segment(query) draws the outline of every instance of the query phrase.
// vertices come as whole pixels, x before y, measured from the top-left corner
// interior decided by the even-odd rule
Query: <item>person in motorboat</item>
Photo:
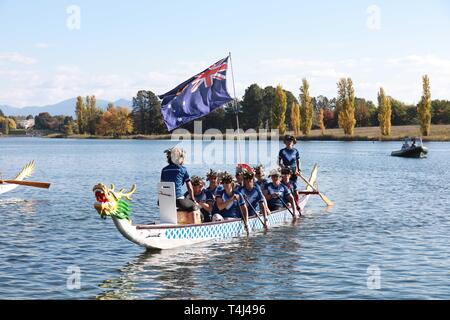
[[[222,177],[221,182],[223,186],[223,189],[216,191],[215,198],[217,206],[220,211],[218,214],[214,214],[212,220],[215,221],[220,221],[230,219],[242,218],[247,222],[248,215],[248,211],[243,196],[235,189],[235,185],[233,177],[229,173],[225,172]]]
[[[194,195],[195,199],[190,198],[190,196],[188,192],[185,193],[184,197],[191,200],[195,200],[198,204],[203,217],[202,222],[211,222],[212,216],[211,216],[213,204],[213,201],[211,201],[210,195],[205,188],[204,189],[205,184],[202,178],[198,176],[192,176],[191,181],[193,188]]]
[[[289,189],[291,193],[294,198],[297,208],[298,211],[299,209],[299,199],[298,186],[296,182],[291,179],[292,172],[290,168],[282,168],[281,171],[281,176],[282,178],[281,183]],[[289,201],[289,196],[287,195],[288,196],[284,198],[284,200],[287,204]]]
[[[268,208],[263,194],[261,190],[255,183],[255,175],[253,172],[245,171],[243,172],[244,185],[238,190],[243,196],[247,206],[249,216],[253,216],[258,213],[262,213],[266,221],[267,221],[268,212]]]
[[[409,149],[410,145],[409,147],[408,139],[406,139],[405,138],[404,143],[402,146],[402,150]]]
[[[164,151],[166,153],[168,165],[161,170],[161,182],[172,182],[175,184],[176,198],[176,205],[179,211],[194,211],[199,210],[199,205],[195,200],[194,192],[190,177],[187,170],[183,165],[185,160],[186,152],[180,148],[175,147]],[[189,198],[184,197],[183,188],[184,184],[186,185],[189,197]]]
[[[415,148],[416,146],[416,138],[414,138],[413,137],[412,142],[411,148]]]
[[[286,167],[292,169],[292,180],[297,181],[297,176],[301,174],[301,170],[300,155],[299,151],[294,146],[297,142],[296,138],[291,135],[286,135],[284,138],[284,142],[286,147],[280,150],[279,155],[279,165],[281,168]]]
[[[271,178],[272,182],[269,183],[264,191],[264,194],[268,203],[268,206],[271,211],[279,210],[287,206],[290,204],[293,209],[293,214],[297,216],[295,201],[290,190],[286,186],[281,183],[281,175],[279,169],[272,169],[269,176]],[[288,202],[285,201],[286,198]]]

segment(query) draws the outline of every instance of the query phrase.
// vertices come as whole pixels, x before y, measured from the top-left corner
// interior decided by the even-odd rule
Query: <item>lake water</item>
[[[3,177],[13,177],[29,160],[36,159],[37,169],[31,180],[53,183],[49,190],[22,187],[0,196],[0,212],[2,219],[0,238],[0,299],[279,299],[450,299],[450,143],[427,143],[430,153],[427,159],[407,159],[390,157],[390,152],[399,148],[402,142],[302,142],[298,144],[302,157],[302,169],[307,176],[315,162],[320,164],[318,179],[320,190],[335,202],[335,206],[328,212],[319,197],[311,198],[300,222],[242,238],[213,242],[189,248],[158,252],[148,252],[123,238],[115,228],[111,220],[102,220],[92,207],[94,200],[92,188],[97,182],[114,183],[119,187],[129,188],[135,182],[139,188],[134,196],[132,220],[143,224],[159,218],[154,189],[164,163],[163,150],[175,143],[168,141],[77,140],[61,140],[30,138],[0,138],[0,169]],[[189,166],[191,174],[204,174],[209,166]],[[73,288],[73,271],[81,271],[79,287]]]

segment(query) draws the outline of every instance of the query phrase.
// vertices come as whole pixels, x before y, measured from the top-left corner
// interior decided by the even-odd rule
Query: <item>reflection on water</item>
[[[220,240],[214,240],[210,243],[197,245],[193,247],[162,251],[147,251],[139,255],[119,270],[119,276],[102,282],[99,286],[103,291],[96,299],[212,299],[222,299],[227,297],[221,293],[248,284],[246,291],[249,296],[258,295],[257,277],[265,278],[259,272],[259,268],[267,268],[285,276],[284,281],[290,281],[291,270],[296,268],[296,259],[267,259],[270,254],[267,250],[266,246],[258,244],[268,233],[261,232],[248,237]],[[280,245],[279,250],[286,252],[298,252],[301,244],[297,241],[290,241]],[[298,225],[298,222],[291,225]],[[288,223],[285,227],[289,227]]]
[[[6,213],[8,211],[12,213],[13,212],[17,214],[35,214],[36,212],[36,207],[39,201],[37,200],[29,200],[12,198],[10,199],[0,199],[0,212],[4,212]],[[45,202],[40,204],[48,205],[48,201],[43,201]]]

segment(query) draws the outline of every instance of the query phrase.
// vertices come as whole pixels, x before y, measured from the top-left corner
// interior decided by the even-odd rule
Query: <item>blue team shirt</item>
[[[186,168],[183,166],[176,165],[174,164],[170,164],[162,169],[161,176],[161,182],[175,182],[176,198],[178,199],[183,198],[183,193],[182,188],[184,184],[190,180],[190,178]]]
[[[228,207],[218,212],[225,218],[242,218],[240,207],[241,206],[245,204],[245,201],[242,195],[238,192],[234,190],[232,195],[231,196],[227,195],[224,189],[222,189],[217,191],[215,195],[216,199],[220,198],[225,202],[229,200],[234,194],[238,194],[239,196],[239,201],[233,201],[233,203]]]
[[[300,158],[300,155],[298,149],[294,148],[290,149],[286,148],[280,150],[279,154],[279,158],[282,162],[285,167],[288,167],[295,171],[296,171],[297,165],[297,160],[301,159]]]
[[[266,178],[264,178],[263,181],[256,181],[256,185],[260,187],[259,188],[263,191],[264,191],[268,183],[270,183],[270,181]]]
[[[256,212],[252,209],[254,209],[258,212],[260,212],[260,202],[264,202],[264,198],[263,194],[261,190],[258,186],[254,185],[256,186],[251,190],[250,191],[244,187],[241,187],[239,191],[244,197],[247,201],[246,203],[248,207],[248,212],[250,217],[251,216],[256,215]],[[248,204],[249,202],[251,205],[250,207]]]
[[[282,183],[281,182],[279,186],[275,186],[272,182],[267,185],[266,191],[267,189],[269,196],[270,196],[276,193],[285,201],[285,200],[288,196],[292,194],[290,190]],[[279,198],[276,198],[268,200],[268,203],[269,207],[283,207],[284,205],[280,199]]]
[[[298,186],[296,182],[292,180],[290,180],[287,184],[282,181],[281,184],[282,184],[288,188],[290,190],[291,194],[293,194],[298,191]],[[283,200],[287,203],[289,201],[288,199],[289,195],[287,194],[286,194]]]
[[[213,204],[212,213],[211,213],[212,215],[220,213],[220,211],[217,206],[217,204],[215,200],[215,196],[218,190],[223,190],[223,186],[222,185],[218,185],[215,189],[211,190],[210,189],[206,189],[206,191],[208,194],[208,199],[210,199],[209,201]]]
[[[198,202],[202,202],[210,204],[212,204],[213,200],[211,197],[211,194],[205,189],[203,189],[200,194],[196,195],[194,195],[196,201]],[[204,218],[204,222],[210,222],[211,220],[211,213],[206,210],[202,208],[201,207],[201,211],[203,214]],[[190,192],[186,192],[184,195],[185,198],[190,198],[189,193]]]

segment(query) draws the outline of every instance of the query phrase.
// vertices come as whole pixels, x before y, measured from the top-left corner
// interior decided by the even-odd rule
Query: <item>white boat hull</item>
[[[13,190],[17,188],[20,185],[6,184],[1,184],[0,187],[0,194],[2,194]]]
[[[35,163],[32,161],[24,167],[20,173],[16,176],[14,180],[21,181],[30,176],[31,176],[34,170]],[[20,186],[16,184],[0,184],[0,194],[2,194],[13,190]]]
[[[149,249],[157,249],[161,250],[170,249],[191,245],[215,239],[222,239],[243,236],[247,234],[244,224],[243,219],[236,219],[219,222],[215,222],[192,225],[134,225],[129,220],[112,217],[115,225],[119,231],[125,238],[134,243]],[[293,217],[291,213],[287,208],[279,211],[272,212],[268,217],[268,225],[269,229],[274,227],[281,226],[292,221]],[[264,230],[264,224],[255,216],[249,218],[249,229],[250,233],[258,232]],[[303,195],[300,204],[301,211],[304,209],[309,199],[310,195]],[[316,181],[317,173],[317,167],[314,167],[310,180],[311,185]],[[313,191],[309,186],[306,191]]]

